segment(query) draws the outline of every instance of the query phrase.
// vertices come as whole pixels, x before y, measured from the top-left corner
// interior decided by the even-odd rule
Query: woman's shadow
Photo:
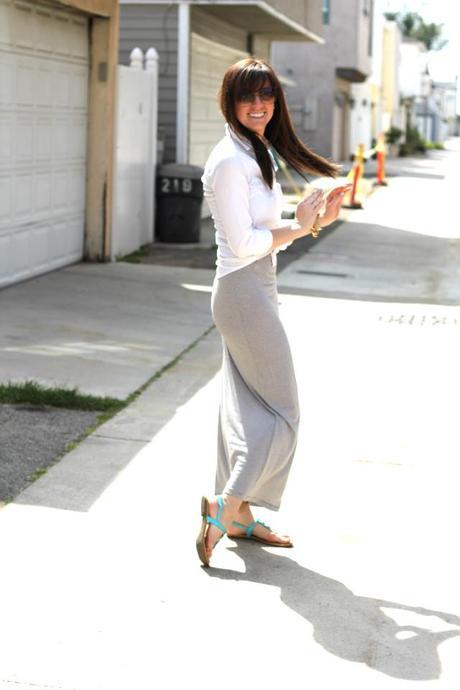
[[[323,647],[333,654],[349,661],[360,662],[376,670],[396,678],[424,681],[440,678],[441,666],[437,648],[439,643],[452,637],[460,636],[460,617],[456,615],[393,602],[354,595],[352,591],[339,582],[303,567],[289,557],[268,551],[254,543],[238,542],[237,553],[246,564],[246,573],[210,567],[206,571],[209,576],[232,580],[252,582],[279,587],[281,601],[308,621],[314,628],[313,638]],[[425,628],[417,625],[399,625],[383,612],[382,608],[412,612],[421,616],[435,616],[450,626],[459,626],[457,630],[431,631],[428,624]]]

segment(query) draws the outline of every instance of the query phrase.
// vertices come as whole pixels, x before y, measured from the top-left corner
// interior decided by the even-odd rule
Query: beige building
[[[404,110],[400,107],[401,85],[401,49],[402,39],[401,32],[395,21],[385,21],[383,28],[383,43],[382,48],[383,52],[382,67],[382,129],[385,133],[392,126],[405,130],[405,119]]]
[[[335,160],[348,160],[352,152],[350,137],[351,110],[355,105],[350,85],[363,82],[371,71],[373,4],[371,0],[326,0],[323,4],[323,44],[288,44],[284,42],[274,42],[272,49],[272,61],[278,72],[286,74],[292,83],[286,87],[286,93],[296,129],[301,138],[316,151]]]
[[[321,0],[234,0],[202,0],[165,2],[158,0],[120,0],[120,64],[129,64],[130,51],[136,46],[144,51],[152,46],[158,51],[160,64],[159,89],[159,136],[163,144],[164,162],[204,164],[211,149],[223,135],[223,119],[218,108],[217,95],[224,72],[230,64],[249,55],[269,59],[272,42],[276,40],[297,44],[322,42]]]
[[[0,0],[0,131],[2,155],[0,159],[0,285],[7,285],[82,259],[108,259],[110,241],[115,67],[117,60],[118,26],[118,0]]]

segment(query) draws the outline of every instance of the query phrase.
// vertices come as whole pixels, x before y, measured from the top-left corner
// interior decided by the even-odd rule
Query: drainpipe
[[[177,84],[176,142],[176,163],[188,163],[188,144],[189,122],[189,97],[190,77],[189,73],[190,63],[190,6],[188,2],[180,2],[178,9],[178,61]]]

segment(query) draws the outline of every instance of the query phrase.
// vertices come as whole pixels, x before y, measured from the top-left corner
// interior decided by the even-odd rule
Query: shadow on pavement
[[[459,271],[460,259],[460,239],[453,237],[438,237],[411,230],[350,220],[345,226],[322,236],[322,244],[316,244],[309,253],[297,254],[282,260],[280,268],[288,268],[279,278],[279,294],[293,294],[351,300],[383,302],[405,302],[438,305],[460,305]],[[295,259],[303,259],[295,265],[287,266]],[[288,254],[290,248],[283,253]]]
[[[287,557],[268,551],[254,543],[248,544],[239,542],[237,552],[244,562],[246,569],[245,573],[215,568],[203,568],[209,576],[226,580],[245,581],[279,587],[281,601],[313,626],[313,636],[316,642],[332,654],[349,661],[362,663],[375,670],[395,678],[422,681],[438,679],[442,671],[437,647],[443,641],[460,635],[460,617],[456,615],[379,599],[358,596],[340,582],[308,569]],[[458,630],[444,630],[436,633],[429,629],[429,625],[399,625],[383,612],[383,608],[409,612],[423,616],[435,616],[450,626],[459,626]]]

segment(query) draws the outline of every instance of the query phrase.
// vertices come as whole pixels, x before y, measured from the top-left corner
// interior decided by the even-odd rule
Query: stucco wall
[[[359,58],[360,51],[368,49],[370,17],[363,14],[363,0],[336,0],[331,3],[330,24],[323,26],[322,36],[325,42],[322,46],[316,43],[288,43],[276,42],[272,43],[271,60],[276,70],[295,82],[296,86],[287,86],[285,90],[297,132],[302,140],[320,154],[328,157],[332,155],[333,121],[334,100],[338,90],[343,92],[350,91],[345,80],[336,80],[336,69],[341,67],[349,70],[352,77],[354,72],[365,69],[369,74],[371,65],[369,55],[364,59]],[[313,116],[305,117],[304,108],[313,110]],[[347,150],[346,142],[343,149]]]

